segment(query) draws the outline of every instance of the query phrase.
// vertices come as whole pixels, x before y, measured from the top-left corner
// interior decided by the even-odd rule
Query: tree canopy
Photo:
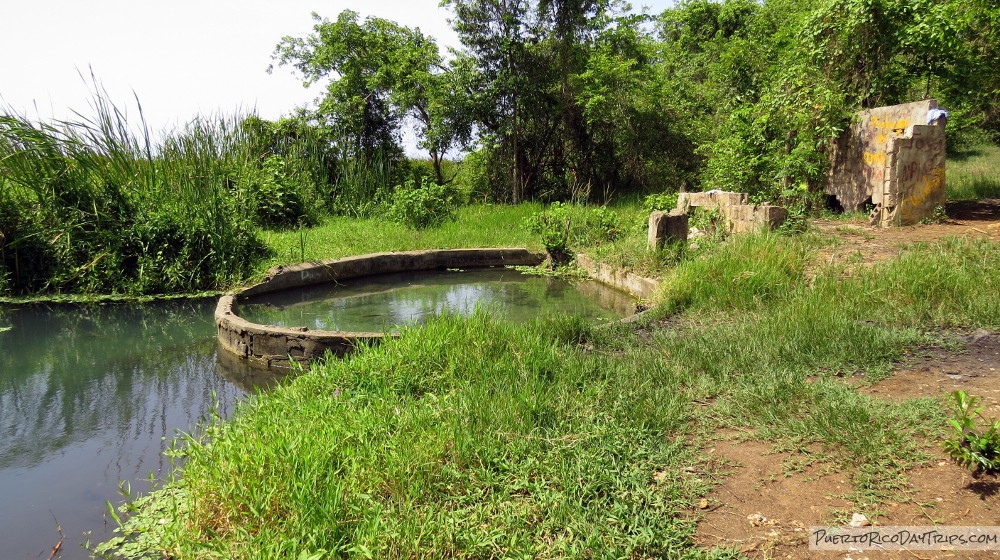
[[[343,11],[334,22],[317,17],[313,33],[303,38],[285,37],[274,52],[277,63],[293,65],[308,83],[327,80],[326,93],[309,116],[332,132],[346,157],[399,153],[400,129],[412,122],[422,148],[429,153],[438,183],[447,182],[440,164],[447,153],[474,150],[476,188],[498,200],[606,198],[616,193],[721,187],[779,199],[818,188],[826,177],[828,148],[858,109],[935,97],[953,112],[949,127],[953,139],[1000,133],[1000,72],[996,65],[1000,8],[988,0],[687,0],[657,15],[636,15],[614,0],[444,0],[463,47],[445,59],[434,40],[418,31],[378,17],[359,21],[357,12]]]

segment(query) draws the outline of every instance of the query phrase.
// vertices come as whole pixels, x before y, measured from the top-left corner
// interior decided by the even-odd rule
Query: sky
[[[0,108],[43,120],[72,118],[74,111],[90,116],[91,71],[117,106],[136,112],[134,98],[139,98],[144,115],[152,130],[169,130],[183,125],[198,115],[241,114],[254,111],[263,118],[276,119],[317,98],[322,86],[305,89],[299,77],[288,67],[276,67],[272,74],[266,73],[275,45],[285,36],[305,36],[312,30],[312,12],[331,20],[347,8],[361,15],[383,17],[420,30],[436,38],[440,47],[460,45],[447,20],[451,14],[434,0],[171,0],[0,0],[0,54]],[[654,14],[669,6],[672,0],[647,0],[643,2]]]

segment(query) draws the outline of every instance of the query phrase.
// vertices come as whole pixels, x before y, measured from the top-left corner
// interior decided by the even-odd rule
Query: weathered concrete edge
[[[642,300],[648,300],[654,295],[659,286],[660,282],[654,279],[643,277],[628,271],[615,268],[607,264],[598,262],[585,254],[579,253],[576,257],[576,264],[594,279],[613,287],[631,294]]]
[[[215,320],[218,330],[218,339],[223,349],[244,358],[267,365],[290,366],[289,357],[300,362],[322,357],[328,350],[337,355],[344,355],[359,344],[376,343],[387,335],[383,333],[364,332],[311,331],[306,328],[288,328],[252,323],[237,315],[235,309],[239,297],[377,274],[450,268],[520,265],[532,266],[543,262],[544,255],[521,248],[462,249],[430,250],[378,253],[305,263],[269,269],[263,282],[220,297],[215,313]]]

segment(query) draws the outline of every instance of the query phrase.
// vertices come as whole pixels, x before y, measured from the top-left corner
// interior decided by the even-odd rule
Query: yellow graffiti
[[[885,166],[887,161],[887,156],[885,152],[864,152],[862,157],[865,164],[872,166]]]
[[[905,118],[896,120],[891,120],[887,118],[876,115],[873,115],[870,120],[870,125],[873,129],[880,130],[902,130],[907,128],[909,124],[909,119]]]
[[[934,169],[929,173],[922,176],[912,194],[904,200],[900,207],[904,214],[909,215],[912,208],[923,205],[934,192],[939,190],[943,187],[945,176],[945,172],[944,168],[939,167]]]

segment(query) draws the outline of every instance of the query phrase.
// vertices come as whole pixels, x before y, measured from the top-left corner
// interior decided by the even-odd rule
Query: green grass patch
[[[372,218],[354,218],[343,216],[325,218],[318,227],[287,231],[262,231],[261,236],[274,256],[264,264],[264,268],[275,265],[336,258],[376,252],[427,249],[498,247],[525,247],[536,250],[541,250],[539,239],[522,225],[525,219],[541,209],[539,204],[525,203],[517,206],[484,204],[476,204],[458,208],[455,221],[446,222],[438,227],[417,230],[398,223]]]
[[[1000,198],[1000,150],[1000,146],[984,143],[973,147],[957,156],[950,157],[947,162],[946,193],[947,199],[951,201],[979,199],[986,198]]]
[[[551,322],[517,327],[481,313],[469,319],[446,317],[343,361],[331,361],[242,409],[234,420],[212,426],[204,439],[188,442],[183,481],[158,495],[157,512],[168,521],[152,533],[140,533],[148,549],[167,550],[172,557],[293,558],[304,553],[320,557],[431,558],[704,557],[691,544],[692,524],[679,515],[704,488],[687,480],[679,467],[697,460],[682,437],[690,418],[678,375],[651,379],[633,373],[637,363],[586,356],[550,337]]]

